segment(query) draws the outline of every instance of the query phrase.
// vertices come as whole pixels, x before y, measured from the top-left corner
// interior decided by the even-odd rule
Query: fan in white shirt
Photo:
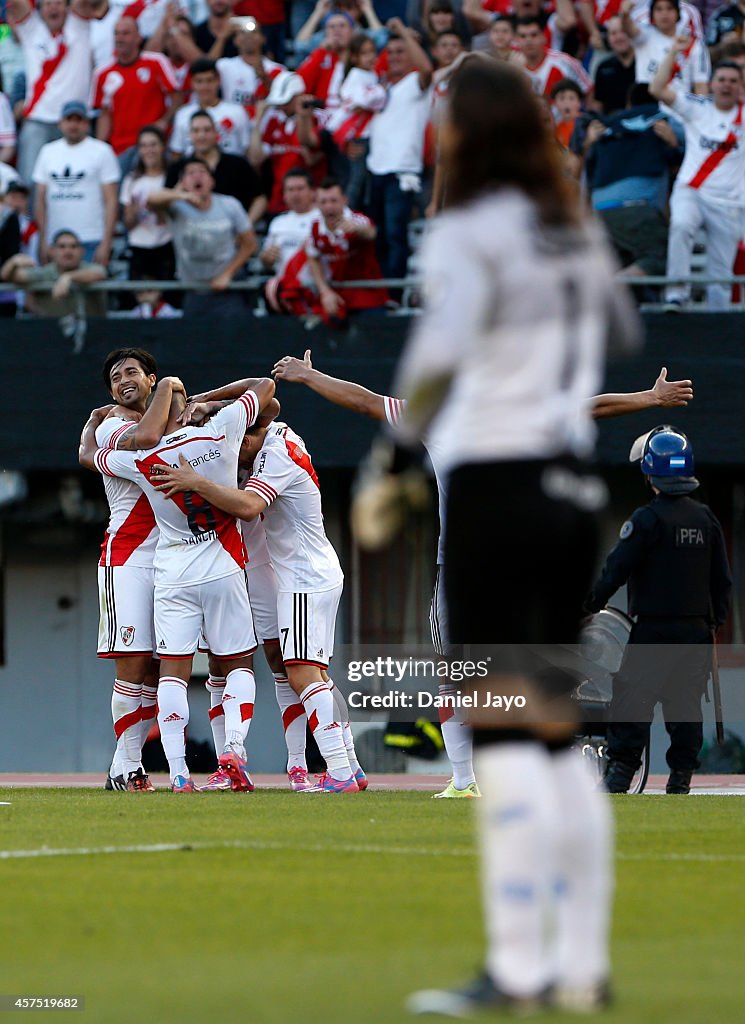
[[[679,51],[687,45],[687,39],[676,39],[672,49],[663,61],[650,87],[652,95],[670,106],[685,126],[685,155],[671,195],[667,272],[669,278],[690,276],[690,264],[696,233],[703,227],[706,233],[706,273],[712,277],[728,277],[731,273],[742,230],[742,216],[745,209],[745,129],[743,125],[742,72],[738,65],[725,61],[715,67],[711,80],[711,95],[706,97],[685,95],[670,81],[672,67]],[[708,308],[720,310],[727,308],[730,302],[730,287],[725,284],[708,284],[707,289]],[[688,300],[690,288],[683,285],[672,285],[666,291],[666,300],[673,309],[679,308]]]
[[[684,91],[707,95],[711,67],[709,55],[697,27],[689,14],[682,11],[678,0],[655,0],[650,8],[648,24],[640,23],[634,16],[635,0],[625,0],[621,9],[624,29],[630,38],[635,51],[635,76],[637,82],[650,84],[665,57],[673,47],[677,35],[688,35],[686,46],[677,49],[675,62],[671,70],[674,77]]]
[[[172,156],[178,158],[192,151],[189,135],[190,119],[199,110],[205,110],[211,117],[218,131],[220,148],[223,152],[242,156],[246,155],[251,135],[251,122],[244,108],[238,104],[220,98],[220,78],[215,61],[200,59],[191,65],[191,82],[196,102],[189,103],[178,111],[174,119],[173,131],[170,144]]]

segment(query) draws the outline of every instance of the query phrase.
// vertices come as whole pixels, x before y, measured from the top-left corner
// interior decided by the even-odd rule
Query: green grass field
[[[0,994],[84,995],[87,1009],[71,1019],[106,1024],[247,1022],[251,1024],[378,1024],[410,1020],[402,1006],[413,989],[467,981],[480,963],[482,945],[470,802],[432,801],[427,793],[369,792],[353,799],[309,798],[278,791],[177,798],[165,792],[148,797],[79,790],[1,790],[0,850],[89,849],[61,856],[9,858],[0,852]],[[617,895],[613,945],[616,1006],[602,1018],[610,1024],[734,1024],[745,1017],[743,882],[745,858],[743,803],[735,797],[649,797],[615,798],[618,846]],[[103,848],[177,843],[184,848],[161,852],[103,852]],[[58,1019],[56,1014],[33,1012],[9,1019]],[[573,1019],[551,1013],[552,1022]]]

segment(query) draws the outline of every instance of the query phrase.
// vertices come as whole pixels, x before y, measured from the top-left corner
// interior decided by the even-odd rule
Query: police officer
[[[587,603],[588,610],[596,613],[623,584],[628,582],[629,613],[636,618],[625,654],[615,681],[608,730],[608,770],[605,782],[610,793],[626,793],[649,738],[655,704],[661,702],[670,743],[666,757],[670,770],[666,793],[687,794],[703,740],[701,700],[711,668],[712,634],[726,619],[730,605],[732,583],[721,525],[708,507],[688,496],[700,485],[694,475],[693,447],[685,434],[665,424],[638,438],[631,449],[630,462],[641,458],[641,469],[655,495],[648,504],[637,509],[622,527],[619,541],[610,554]]]

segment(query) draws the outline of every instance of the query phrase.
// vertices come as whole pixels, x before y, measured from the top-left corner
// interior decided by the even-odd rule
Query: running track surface
[[[39,788],[46,787],[72,789],[102,788],[106,774],[94,773],[72,773],[54,774],[32,773],[0,773],[0,788]],[[447,783],[447,776],[404,774],[374,774],[369,776],[371,788],[377,790],[401,790],[433,793],[442,789]],[[692,795],[745,795],[745,775],[693,775]],[[252,776],[258,789],[283,789],[288,787],[287,776],[275,774]],[[644,793],[649,794],[664,794],[666,775],[651,775]],[[168,788],[168,779],[166,775],[155,774],[150,777],[157,788]],[[194,775],[195,782],[200,786],[206,780],[206,776]]]

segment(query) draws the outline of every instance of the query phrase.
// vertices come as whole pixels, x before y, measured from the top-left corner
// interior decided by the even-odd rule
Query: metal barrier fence
[[[122,280],[112,278],[87,285],[73,285],[70,294],[75,299],[75,313],[63,319],[69,322],[61,324],[64,335],[73,340],[75,353],[81,351],[85,342],[88,315],[85,304],[86,295],[93,293],[130,293],[144,291],[209,293],[208,282],[202,287],[173,280],[146,280],[142,281]],[[739,299],[726,310],[710,311],[705,302],[694,301],[679,310],[683,314],[690,312],[745,312],[745,275],[718,277],[699,274],[682,277],[624,275],[621,271],[616,279],[633,289],[650,288],[661,289],[673,285],[689,285],[695,294],[711,283],[740,287]],[[418,292],[422,282],[418,276],[402,278],[334,282],[334,288],[342,291],[347,288],[394,289],[402,293],[402,303],[389,311],[389,315],[403,317],[419,315]],[[257,307],[250,311],[254,316],[265,316],[268,312],[263,295],[263,287],[271,278],[263,275],[254,275],[232,283],[223,292],[258,293]],[[50,293],[54,287],[54,283],[36,283],[31,285],[0,284],[0,290],[39,293]],[[661,298],[658,302],[643,301],[639,308],[644,312],[659,312],[669,308]],[[129,319],[129,311],[107,310],[107,319]]]

